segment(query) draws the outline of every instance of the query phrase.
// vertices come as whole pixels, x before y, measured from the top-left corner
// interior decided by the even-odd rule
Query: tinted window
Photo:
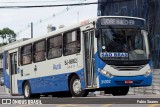
[[[75,30],[64,34],[64,55],[68,55],[80,52],[80,31],[79,30]]]
[[[45,51],[46,53],[45,49],[46,50],[45,46],[46,48],[46,42],[44,39],[43,41],[37,42],[34,44],[34,52],[33,53],[34,57],[32,58],[34,58],[34,62],[44,61],[45,59],[45,53],[46,55]]]
[[[48,59],[56,58],[61,56],[62,54],[62,37],[60,34],[59,36],[53,37],[49,39],[48,39],[47,43],[48,41],[47,45],[48,43],[48,49],[47,53]]]
[[[23,65],[30,64],[32,61],[32,45],[29,45],[21,47],[21,65]]]

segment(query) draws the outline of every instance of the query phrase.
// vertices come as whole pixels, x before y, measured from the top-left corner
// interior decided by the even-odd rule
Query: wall
[[[153,65],[154,69],[160,69],[160,33],[160,19],[159,21],[160,13],[160,0],[97,0],[99,1],[98,8],[98,16],[112,15],[127,16],[139,17],[144,18],[146,19],[149,33],[150,46],[151,54],[153,61]]]

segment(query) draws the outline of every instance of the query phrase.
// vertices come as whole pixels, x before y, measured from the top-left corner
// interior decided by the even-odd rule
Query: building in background
[[[98,0],[98,16],[114,15],[121,16],[127,16],[140,17],[146,19],[149,33],[150,37],[149,39],[151,43],[150,42],[151,48],[152,57],[153,61],[153,65],[154,69],[160,69],[160,18],[159,20],[160,14],[160,0]]]

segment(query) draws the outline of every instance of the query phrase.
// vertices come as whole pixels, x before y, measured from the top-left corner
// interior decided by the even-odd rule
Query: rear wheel
[[[81,83],[79,77],[75,75],[75,77],[74,75],[70,81],[70,91],[72,95],[72,96],[77,97],[86,97],[88,95],[88,91],[84,90],[82,90]]]
[[[127,86],[125,87],[116,87],[112,88],[111,92],[113,96],[120,96],[127,95],[129,90],[129,87]]]
[[[40,98],[40,95],[38,94],[32,94],[31,91],[30,85],[27,81],[24,85],[23,90],[24,97],[25,99],[36,98]]]

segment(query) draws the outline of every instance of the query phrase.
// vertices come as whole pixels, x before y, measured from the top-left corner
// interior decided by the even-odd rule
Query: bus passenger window
[[[47,55],[48,59],[51,59],[59,57],[62,55],[62,35],[58,35],[60,36],[56,36],[48,39],[47,44],[48,44]]]
[[[65,34],[64,35],[64,48],[63,49],[64,55],[69,55],[74,54],[80,52],[80,31],[78,30],[74,31],[72,31]]]
[[[34,44],[33,57],[34,55],[33,60],[34,58],[34,62],[44,61],[46,58],[45,56],[46,52],[46,47],[45,49],[46,45],[46,41],[44,39],[43,41],[37,42]]]
[[[21,65],[31,64],[32,62],[32,45],[31,44],[29,45],[23,46],[21,49]]]

